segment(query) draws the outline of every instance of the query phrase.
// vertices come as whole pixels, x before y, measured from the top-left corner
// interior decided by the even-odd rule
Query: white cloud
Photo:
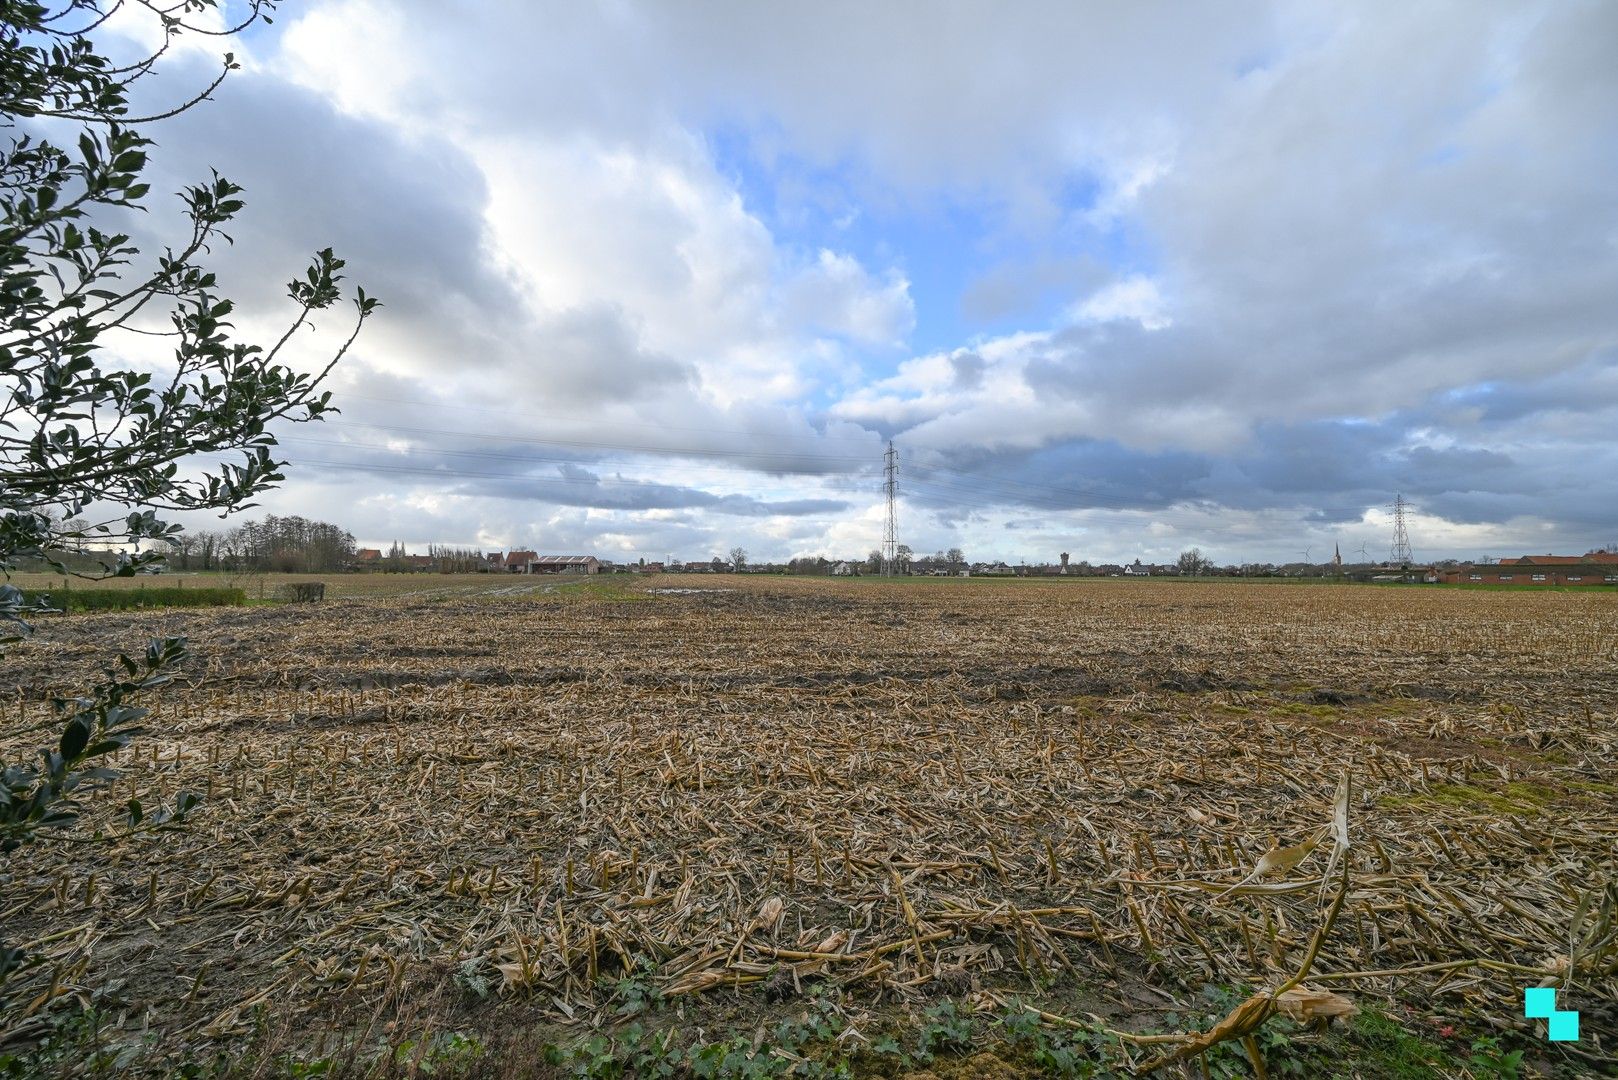
[[[1469,526],[1422,522],[1448,544],[1520,534],[1535,510],[1586,530],[1591,510],[1547,495],[1548,459],[1609,460],[1607,385],[1618,362],[1617,69],[1606,55],[1618,29],[1613,5],[1426,5],[1370,13],[1281,2],[1189,10],[1158,5],[928,8],[916,5],[480,4],[449,15],[436,3],[337,0],[300,7],[209,122],[164,145],[194,162],[224,147],[244,159],[254,224],[241,241],[274,271],[248,280],[285,281],[287,260],[330,241],[388,303],[340,379],[355,394],[505,410],[453,423],[423,404],[392,408],[419,426],[464,434],[410,437],[415,453],[479,451],[469,426],[625,445],[674,442],[702,452],[700,483],[723,495],[772,490],[771,500],[869,493],[857,468],[890,433],[917,459],[1064,483],[1077,455],[1108,491],[1160,489],[1179,501],[1173,512],[1093,511],[1064,520],[1079,530],[1171,528],[1162,546],[1200,536],[1208,547],[1315,527],[1274,502],[1333,506],[1354,477],[1421,483]],[[547,530],[572,544],[722,547],[721,536],[763,553],[865,542],[868,516],[769,515],[722,522],[700,508],[529,507],[481,493],[458,506],[406,496],[358,513],[377,531],[395,522],[486,537]],[[962,499],[955,519],[916,509],[929,538],[962,528],[995,553],[1042,533],[1009,513]],[[1534,406],[1512,416],[1496,401],[1442,404],[1443,394],[1492,382]],[[993,337],[939,341],[945,308],[979,313]],[[267,330],[272,296],[248,291],[242,325]],[[964,296],[942,295],[938,259],[966,263]],[[533,469],[533,446],[517,442],[488,471]],[[980,236],[912,235],[957,216]],[[1269,467],[1249,457],[1291,438],[1297,451]],[[1197,494],[1222,501],[1223,525],[1187,504]],[[359,403],[348,416],[380,424],[390,410]],[[1365,418],[1361,432],[1330,429],[1337,417]]]
[[[489,192],[483,210],[487,242],[498,260],[523,283],[524,303],[543,319],[580,309],[617,311],[639,349],[693,368],[701,377],[691,388],[722,408],[750,400],[792,401],[813,389],[826,354],[840,337],[858,345],[899,345],[914,321],[906,281],[894,271],[875,276],[849,254],[826,250],[801,255],[780,245],[715,167],[703,138],[669,117],[583,126],[573,116],[577,102],[542,93],[537,101],[524,97],[528,76],[513,75],[516,100],[489,101],[454,68],[438,66],[448,42],[405,34],[399,11],[359,1],[318,8],[294,24],[284,39],[284,69],[303,85],[323,87],[344,110],[384,119],[409,133],[447,132],[480,171]],[[542,380],[550,377],[543,334],[522,351],[521,377]],[[452,28],[466,35],[480,16]],[[577,86],[586,99],[602,87]],[[581,79],[599,80],[604,72],[578,73]],[[510,12],[519,25],[527,13]]]
[[[879,283],[855,258],[822,248],[816,260],[786,283],[784,311],[793,321],[870,346],[901,346],[914,326],[915,314],[906,277],[891,269]]]
[[[1158,330],[1170,325],[1165,302],[1153,280],[1143,275],[1134,275],[1122,280],[1110,283],[1070,309],[1070,321],[1106,322],[1123,319],[1133,320],[1148,330]]]

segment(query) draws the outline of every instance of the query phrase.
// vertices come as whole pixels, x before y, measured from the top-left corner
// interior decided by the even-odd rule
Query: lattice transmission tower
[[[1399,565],[1408,565],[1414,561],[1409,540],[1406,523],[1406,514],[1409,504],[1402,499],[1402,494],[1397,494],[1393,505],[1394,521],[1394,532],[1390,552],[1390,562]]]
[[[884,457],[884,490],[886,502],[886,511],[884,533],[881,551],[881,576],[895,576],[897,571],[896,507],[898,462],[896,449],[890,439]]]

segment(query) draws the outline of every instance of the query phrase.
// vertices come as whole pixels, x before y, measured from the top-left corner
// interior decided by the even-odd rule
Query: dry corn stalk
[[[925,586],[725,578],[722,592],[654,595],[636,604],[503,594],[507,580],[378,577],[341,579],[347,595],[320,611],[264,608],[140,616],[218,643],[163,699],[103,810],[188,789],[210,793],[198,825],[155,841],[40,846],[10,889],[7,934],[51,959],[38,978],[14,976],[30,1002],[120,978],[135,991],[168,985],[177,966],[216,972],[178,995],[151,993],[153,1030],[245,1026],[260,993],[291,1018],[322,1008],[342,984],[342,1008],[375,1009],[395,986],[446,986],[471,957],[489,986],[501,984],[555,1018],[598,1011],[621,971],[645,972],[667,993],[754,986],[783,965],[848,987],[908,994],[944,970],[1010,992],[1069,964],[1137,975],[1151,959],[1188,979],[1293,970],[1345,861],[1353,861],[1354,892],[1309,984],[1393,986],[1413,1003],[1442,986],[1452,1003],[1496,1014],[1511,1006],[1500,985],[1575,978],[1581,993],[1612,1002],[1617,948],[1601,891],[1618,835],[1600,778],[1618,772],[1610,687],[1618,613],[1608,596],[1021,582]],[[127,642],[131,616],[79,616],[71,639],[25,644],[8,661],[0,754],[49,721],[48,697]],[[1268,853],[1253,826],[1303,839],[1329,819],[1330,857],[1256,877],[1210,906]],[[1329,818],[1310,805],[1353,765],[1353,801],[1379,807],[1346,849],[1349,794],[1340,786]],[[783,900],[781,917],[758,923],[767,897]],[[1456,979],[1473,968],[1503,979]]]
[[[1259,1076],[1265,1075],[1263,1061],[1252,1035],[1278,1010],[1327,1019],[1333,1011],[1337,1015],[1352,1015],[1356,1008],[1348,1000],[1330,992],[1305,988],[1303,984],[1314,964],[1322,945],[1331,932],[1349,890],[1348,864],[1344,861],[1340,885],[1336,896],[1311,938],[1309,949],[1296,973],[1279,987],[1257,991],[1205,1032],[1190,1034],[1183,1045],[1142,1065],[1138,1071],[1144,1074],[1203,1052],[1224,1041],[1240,1038]],[[1338,791],[1346,791],[1348,782],[1346,774]],[[1347,836],[1346,809],[1341,835]],[[1291,862],[1292,866],[1307,855],[1306,851]]]
[[[1276,995],[1274,1000],[1279,1011],[1296,1022],[1322,1025],[1336,1019],[1346,1019],[1358,1014],[1359,1010],[1350,999],[1334,992],[1300,983]]]

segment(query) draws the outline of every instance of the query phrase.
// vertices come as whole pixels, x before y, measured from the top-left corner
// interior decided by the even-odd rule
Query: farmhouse
[[[1501,559],[1497,564],[1476,564],[1443,570],[1439,579],[1446,583],[1563,586],[1611,585],[1618,584],[1618,552],[1595,550],[1580,556],[1543,555]]]
[[[503,568],[509,573],[529,573],[528,567],[531,561],[538,557],[535,551],[521,551],[513,550],[506,555]]]

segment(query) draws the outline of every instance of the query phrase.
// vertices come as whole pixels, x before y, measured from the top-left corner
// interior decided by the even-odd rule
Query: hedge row
[[[238,588],[208,587],[143,587],[116,589],[86,589],[44,590],[28,593],[30,600],[42,595],[49,597],[51,606],[66,611],[106,611],[169,607],[241,606],[247,601],[245,592]]]

